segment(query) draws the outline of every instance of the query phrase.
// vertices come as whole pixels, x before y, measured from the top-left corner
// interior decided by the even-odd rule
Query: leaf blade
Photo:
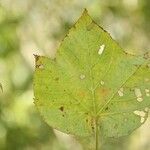
[[[140,83],[144,80],[137,81],[138,77],[144,75],[138,75],[135,78],[136,71],[140,70],[140,66],[144,63],[148,64],[149,60],[131,55],[124,52],[110,36],[110,35],[96,24],[85,11],[81,17],[63,41],[58,50],[55,60],[51,60],[45,57],[38,57],[34,79],[35,103],[43,117],[45,118],[46,122],[53,127],[57,127],[61,131],[79,136],[85,136],[94,135],[99,130],[105,136],[110,137],[114,136],[116,137],[125,135],[141,125],[140,117],[134,114],[133,111],[139,109],[141,105],[135,105],[136,106],[131,112],[127,112],[129,119],[131,123],[129,129],[131,130],[125,130],[125,126],[121,127],[126,118],[119,114],[115,117],[113,116],[111,120],[107,108],[114,99],[118,99],[117,93],[120,92],[119,98],[122,97],[123,92],[118,90],[128,84],[129,88],[134,88],[131,80],[130,84],[130,78],[135,79],[134,83]],[[121,105],[118,103],[112,107],[121,111]],[[142,103],[144,108],[149,106],[149,100],[147,97],[146,103]],[[149,69],[145,69],[144,73],[149,78],[150,74]],[[116,113],[113,109],[109,109],[113,112],[109,112],[111,115]],[[149,91],[150,85],[149,81],[146,86]],[[116,128],[116,119],[120,120]],[[110,124],[114,124],[115,128],[111,128]],[[127,97],[126,103],[130,97]],[[134,105],[131,102],[130,107]],[[136,96],[132,94],[132,98]],[[139,72],[143,73],[143,70]]]

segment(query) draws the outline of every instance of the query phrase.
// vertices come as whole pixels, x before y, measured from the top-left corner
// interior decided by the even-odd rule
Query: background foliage
[[[77,150],[81,149],[80,145],[71,137],[54,130],[47,126],[40,117],[35,108],[33,102],[32,80],[34,67],[34,59],[33,54],[37,54],[46,55],[50,57],[54,57],[57,47],[58,49],[59,44],[69,29],[81,14],[84,8],[88,9],[89,13],[94,19],[98,23],[110,33],[114,39],[118,41],[123,48],[133,53],[143,53],[147,50],[150,50],[149,37],[150,39],[150,24],[149,20],[150,16],[150,0],[114,0],[116,1],[108,0],[62,0],[22,0],[24,1],[16,0],[1,0],[0,3],[0,82],[3,87],[3,93],[0,88],[0,150],[60,150]],[[109,139],[104,142],[103,150],[107,150],[111,149],[118,150],[122,149],[129,150],[150,150],[150,145],[149,141],[150,137],[150,131],[149,120],[144,125],[128,137],[124,137],[119,140],[117,139]]]

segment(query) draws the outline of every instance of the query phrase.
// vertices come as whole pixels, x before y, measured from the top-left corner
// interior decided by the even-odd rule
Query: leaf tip
[[[82,14],[82,16],[89,16],[89,15],[88,11],[85,7],[84,10]]]
[[[88,11],[85,7],[83,13],[84,14],[88,14]]]

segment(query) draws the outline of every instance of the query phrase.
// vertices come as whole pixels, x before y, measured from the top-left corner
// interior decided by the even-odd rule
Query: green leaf
[[[61,44],[57,52],[55,60],[41,56],[35,56],[36,60],[36,66],[34,78],[34,86],[35,104],[45,121],[54,128],[66,133],[81,137],[91,136],[95,136],[97,144],[99,135],[107,137],[117,137],[127,135],[144,123],[147,117],[150,104],[150,63],[149,54],[143,56],[135,56],[127,53],[113,40],[109,34],[94,22],[85,10],[81,17],[71,29]]]

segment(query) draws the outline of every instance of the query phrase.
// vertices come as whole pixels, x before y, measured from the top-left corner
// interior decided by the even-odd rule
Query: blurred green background
[[[0,150],[77,150],[81,150],[80,144],[71,137],[52,129],[44,123],[33,104],[33,94],[32,83],[34,68],[34,54],[46,55],[50,57],[54,57],[57,48],[70,27],[74,24],[81,14],[84,8],[88,9],[89,13],[94,19],[94,20],[110,33],[115,40],[117,40],[124,49],[133,53],[143,53],[146,51],[150,50],[150,0],[0,0],[0,82],[3,88],[3,93],[0,88]],[[108,139],[108,141],[104,141],[102,146],[104,150],[150,150],[150,119],[148,119],[146,123],[131,135],[120,139]]]

